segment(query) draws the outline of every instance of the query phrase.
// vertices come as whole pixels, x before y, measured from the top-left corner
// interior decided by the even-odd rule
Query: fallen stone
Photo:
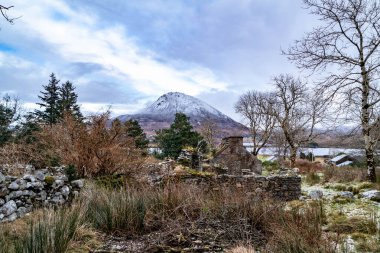
[[[380,191],[378,190],[368,190],[370,191],[366,191],[359,194],[359,197],[366,199],[368,199],[374,201],[380,202]]]
[[[338,195],[338,196],[343,198],[352,199],[354,198],[354,194],[351,192],[347,191],[341,191],[343,192],[339,192]]]
[[[311,190],[308,194],[311,199],[322,199],[323,195],[323,192],[320,190]]]
[[[71,182],[71,185],[76,188],[83,188],[84,185],[83,180],[75,180]]]
[[[70,188],[69,187],[65,185],[65,187],[64,185],[61,189],[61,192],[63,196],[68,197],[70,193]]]

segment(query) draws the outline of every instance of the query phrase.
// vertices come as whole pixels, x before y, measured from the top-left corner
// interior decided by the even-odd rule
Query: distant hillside
[[[219,133],[219,137],[223,137],[231,135],[248,135],[249,133],[248,128],[232,119],[206,103],[194,97],[178,92],[171,92],[161,96],[154,103],[135,114],[118,116],[117,118],[123,122],[132,119],[137,120],[148,135],[154,135],[156,130],[164,128],[168,128],[174,119],[175,113],[181,112],[190,117],[190,121],[194,128],[199,130],[202,123],[207,120],[215,123]]]

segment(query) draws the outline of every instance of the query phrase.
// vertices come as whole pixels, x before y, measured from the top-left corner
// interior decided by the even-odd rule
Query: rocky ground
[[[359,252],[380,252],[380,191],[372,188],[373,185],[366,183],[357,183],[335,184],[318,184],[313,186],[302,184],[303,195],[300,201],[307,201],[318,200],[323,201],[324,205],[326,221],[323,229],[326,233],[333,232],[337,233],[341,238],[341,245],[338,247],[344,252],[350,253]]]

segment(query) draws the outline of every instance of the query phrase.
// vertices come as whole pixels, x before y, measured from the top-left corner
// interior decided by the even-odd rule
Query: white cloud
[[[28,1],[17,0],[14,5],[18,7],[16,15],[22,15],[23,19],[18,19],[17,30],[27,32],[27,36],[38,39],[47,44],[67,62],[86,62],[99,64],[112,76],[148,96],[156,96],[169,91],[179,91],[192,95],[196,95],[212,89],[219,91],[226,90],[228,84],[219,80],[209,69],[193,64],[187,64],[187,68],[182,68],[173,61],[165,61],[157,60],[160,56],[142,47],[132,38],[128,36],[126,30],[120,25],[107,28],[102,28],[101,20],[79,10],[73,10],[63,2],[58,0],[52,1],[42,0],[34,1],[32,5]],[[55,18],[53,13],[59,13],[60,18]]]

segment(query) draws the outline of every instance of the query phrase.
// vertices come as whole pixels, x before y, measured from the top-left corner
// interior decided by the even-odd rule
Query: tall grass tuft
[[[64,208],[59,211],[55,212],[51,210],[47,211],[41,216],[35,220],[30,221],[28,228],[24,235],[17,238],[7,239],[4,235],[0,236],[0,252],[15,253],[49,253],[53,252],[58,253],[64,253],[68,248],[70,243],[74,237],[75,233],[83,218],[83,206],[77,204],[69,208]]]

